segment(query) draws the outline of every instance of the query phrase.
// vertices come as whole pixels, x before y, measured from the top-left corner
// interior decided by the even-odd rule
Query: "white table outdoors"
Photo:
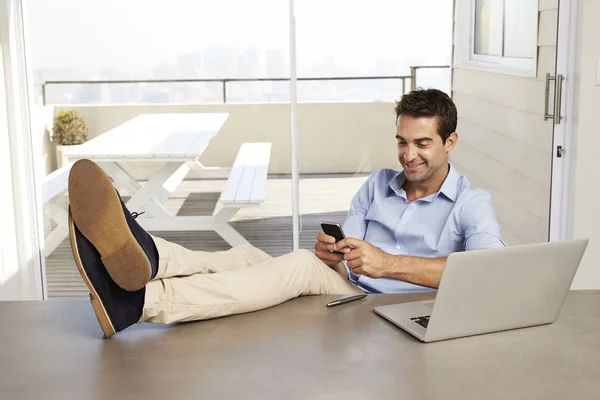
[[[213,216],[174,216],[165,208],[164,203],[186,176],[191,169],[201,169],[206,168],[199,162],[199,158],[219,131],[228,117],[227,113],[208,113],[196,114],[142,114],[135,117],[76,148],[68,150],[63,157],[69,161],[86,158],[98,163],[111,178],[119,191],[131,193],[131,197],[125,204],[130,211],[147,213],[137,218],[140,225],[150,231],[205,230],[214,230],[233,246],[248,241],[227,223],[239,208],[225,207]],[[144,185],[140,185],[124,168],[122,163],[155,162],[163,165]]]

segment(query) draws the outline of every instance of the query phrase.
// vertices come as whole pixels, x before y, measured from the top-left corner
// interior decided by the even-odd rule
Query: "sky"
[[[254,46],[260,50],[273,49],[289,50],[289,17],[288,2],[284,0],[128,0],[24,0],[29,50],[32,57],[32,69],[63,68],[93,68],[116,66],[129,69],[140,68],[145,65],[154,65],[182,54],[194,53],[216,45],[236,47],[241,50]],[[372,64],[374,60],[383,60],[421,57],[433,64],[448,63],[450,59],[452,16],[452,0],[295,0],[297,39],[297,60],[299,67],[311,64],[327,55],[333,57],[336,63],[357,66]]]

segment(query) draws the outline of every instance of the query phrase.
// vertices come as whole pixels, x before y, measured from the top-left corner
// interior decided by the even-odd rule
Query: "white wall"
[[[459,141],[451,156],[451,160],[458,170],[464,173],[475,186],[486,189],[491,193],[504,240],[511,245],[546,241],[548,237],[553,122],[544,120],[544,76],[554,70],[557,14],[557,0],[540,1],[538,39],[538,72],[535,78],[463,68],[459,65],[454,68],[453,89],[453,98],[457,106],[459,117],[458,131]],[[471,22],[460,20],[469,16],[457,11],[456,29]],[[461,51],[463,43],[457,43],[455,51]],[[461,54],[455,54],[455,59],[461,59]],[[456,38],[464,39],[457,33]]]
[[[599,163],[600,139],[600,87],[597,83],[597,64],[600,57],[600,25],[597,20],[600,15],[600,2],[596,0],[579,0],[578,45],[578,57],[575,77],[575,91],[573,121],[575,141],[565,148],[570,152],[571,161],[570,174],[570,194],[568,222],[568,237],[591,239],[573,285],[577,289],[600,289],[600,205],[598,199],[600,195],[600,167]]]

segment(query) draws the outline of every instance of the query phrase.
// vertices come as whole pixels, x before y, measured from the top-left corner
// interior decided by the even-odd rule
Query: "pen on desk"
[[[366,294],[361,294],[353,296],[352,296],[339,299],[328,303],[327,306],[328,307],[334,306],[347,303],[361,299],[366,297],[368,295]]]

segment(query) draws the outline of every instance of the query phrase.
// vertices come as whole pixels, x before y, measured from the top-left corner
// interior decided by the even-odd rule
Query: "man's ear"
[[[453,132],[446,140],[445,145],[445,151],[448,152],[452,150],[456,144],[456,143],[458,140],[458,134],[457,132]]]

